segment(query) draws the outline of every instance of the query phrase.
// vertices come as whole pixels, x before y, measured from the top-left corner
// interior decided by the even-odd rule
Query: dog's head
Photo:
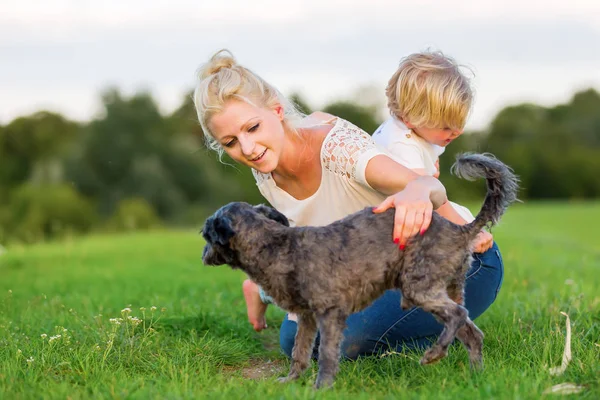
[[[205,265],[219,265],[228,264],[231,266],[236,266],[238,259],[238,250],[236,246],[236,236],[244,234],[254,228],[259,229],[260,220],[269,219],[286,226],[290,226],[288,220],[284,215],[272,208],[263,205],[253,206],[249,204],[241,202],[234,202],[222,207],[206,220],[201,232],[206,242],[203,252],[202,258]]]

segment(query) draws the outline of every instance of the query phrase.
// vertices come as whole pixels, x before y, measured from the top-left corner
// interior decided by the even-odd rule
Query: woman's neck
[[[302,180],[302,178],[315,164],[315,160],[319,160],[320,147],[323,140],[319,140],[318,129],[310,128],[298,129],[297,133],[290,129],[286,130],[282,152],[277,166],[273,172],[273,174],[286,181],[293,181]]]

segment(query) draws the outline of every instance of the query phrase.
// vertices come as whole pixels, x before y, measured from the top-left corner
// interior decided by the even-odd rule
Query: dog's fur
[[[472,154],[459,157],[452,170],[458,175],[471,180],[478,177],[486,177],[488,190],[482,209],[472,223],[461,226],[454,224],[434,213],[430,227],[426,232],[411,239],[402,252],[392,240],[394,209],[376,215],[370,207],[323,227],[290,227],[285,216],[272,208],[237,202],[224,206],[206,221],[202,231],[206,244],[203,253],[204,265],[227,265],[243,270],[273,298],[278,306],[299,316],[298,329],[292,354],[291,372],[282,381],[296,380],[309,365],[317,329],[321,335],[318,360],[319,370],[315,387],[331,385],[338,369],[342,336],[347,316],[365,308],[388,289],[400,289],[402,293],[402,308],[417,306],[433,314],[444,328],[436,343],[424,355],[420,363],[429,364],[446,356],[449,345],[456,336],[466,346],[472,366],[481,366],[483,334],[468,317],[463,298],[465,275],[472,261],[470,244],[484,226],[496,223],[509,204],[516,200],[517,179],[506,165],[488,155]]]

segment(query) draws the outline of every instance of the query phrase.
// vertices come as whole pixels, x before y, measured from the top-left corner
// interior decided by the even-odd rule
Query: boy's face
[[[444,147],[451,143],[451,142],[462,134],[464,130],[460,128],[460,130],[448,128],[437,128],[417,127],[404,120],[405,125],[409,128],[416,134],[422,138],[429,143]]]

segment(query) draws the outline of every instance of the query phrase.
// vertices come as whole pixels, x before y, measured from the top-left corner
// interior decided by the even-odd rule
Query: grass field
[[[244,276],[227,268],[209,268],[201,265],[202,238],[194,231],[168,231],[112,236],[96,236],[24,247],[10,247],[0,257],[0,399],[43,398],[77,399],[90,398],[140,399],[217,398],[336,398],[539,399],[547,388],[567,381],[582,387],[575,397],[600,399],[600,204],[522,204],[512,207],[494,233],[502,251],[506,267],[504,284],[497,301],[477,322],[486,335],[484,352],[486,368],[476,375],[469,370],[466,352],[459,346],[452,346],[449,357],[434,366],[419,366],[420,353],[392,354],[343,363],[333,389],[316,392],[311,388],[316,374],[316,365],[297,383],[280,385],[275,378],[286,373],[289,363],[278,351],[278,326],[284,314],[272,306],[268,313],[269,330],[256,334],[247,323],[241,289]],[[564,311],[571,317],[573,359],[562,376],[551,376],[547,368],[560,365],[565,341],[565,318],[559,312]]]

